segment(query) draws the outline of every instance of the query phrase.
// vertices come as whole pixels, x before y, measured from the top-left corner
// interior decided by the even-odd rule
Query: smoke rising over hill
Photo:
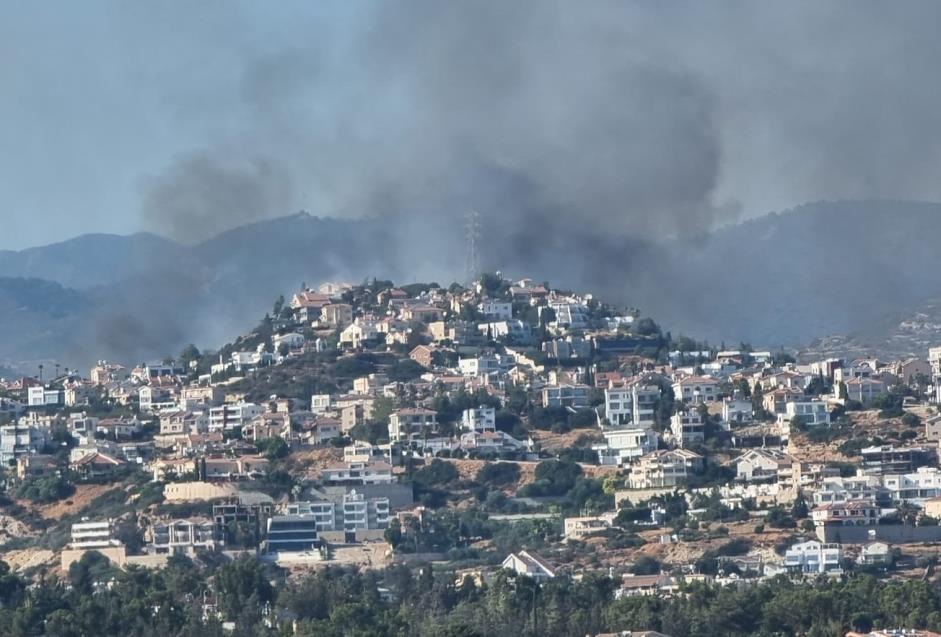
[[[695,236],[742,216],[743,205],[824,198],[940,195],[933,167],[941,149],[941,104],[941,88],[918,79],[941,58],[941,47],[927,24],[877,4],[854,3],[851,18],[838,4],[821,7],[814,3],[775,6],[628,3],[494,2],[448,3],[418,1],[377,7],[340,28],[320,20],[302,21],[313,36],[246,57],[232,108],[243,114],[240,125],[212,144],[184,154],[164,172],[144,180],[144,210],[148,226],[189,243],[246,221],[281,215],[293,206],[340,218],[418,211],[460,217],[470,206],[495,219],[504,234],[541,240],[544,230],[660,238]],[[937,17],[938,5],[918,5],[923,18]],[[513,258],[518,240],[497,261]]]

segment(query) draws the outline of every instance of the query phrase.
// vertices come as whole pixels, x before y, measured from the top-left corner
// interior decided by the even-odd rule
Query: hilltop
[[[586,289],[643,310],[679,332],[715,342],[746,342],[769,347],[801,347],[828,336],[810,349],[854,354],[878,346],[885,356],[915,351],[921,339],[909,340],[901,316],[925,314],[924,324],[935,324],[932,313],[941,303],[941,257],[934,238],[941,235],[941,205],[893,201],[857,202],[821,202],[727,226],[696,238],[658,242],[639,237],[600,236],[574,221],[530,238],[503,236],[495,218],[482,230],[481,261],[490,269],[522,274],[537,270],[556,285]],[[50,246],[0,254],[3,276],[37,279],[35,295],[41,300],[50,285],[62,286],[63,303],[25,302],[11,297],[10,282],[0,287],[0,360],[12,364],[58,357],[63,364],[84,366],[93,362],[91,351],[113,358],[142,360],[174,353],[189,341],[215,348],[238,334],[246,318],[260,314],[269,306],[272,291],[290,294],[300,281],[352,280],[374,277],[404,280],[460,278],[464,254],[462,228],[448,217],[395,215],[349,220],[322,218],[301,213],[235,228],[194,246],[182,246],[152,235],[90,235]],[[898,324],[901,338],[880,338]]]

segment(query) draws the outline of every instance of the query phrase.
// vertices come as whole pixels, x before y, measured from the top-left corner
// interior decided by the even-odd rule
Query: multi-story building
[[[786,551],[784,563],[786,568],[791,572],[807,574],[838,574],[842,572],[841,562],[842,558],[842,547],[838,544],[825,544],[815,540],[795,544]]]
[[[702,469],[703,463],[703,457],[688,450],[679,449],[675,450],[659,450],[643,456],[631,466],[631,471],[628,481],[629,489],[652,489],[679,486],[684,484],[689,476]]]
[[[564,518],[564,536],[566,540],[581,540],[590,535],[604,531],[612,526],[615,516],[614,512],[595,516]]]
[[[812,490],[812,499],[815,505],[852,501],[857,500],[882,501],[885,497],[879,476],[865,475],[843,477],[832,477],[824,478],[818,486]]]
[[[351,305],[340,303],[330,303],[322,307],[320,319],[323,324],[335,328],[343,329],[352,323],[353,319],[353,313]]]
[[[705,437],[705,426],[701,413],[696,409],[690,409],[675,413],[671,418],[671,430],[676,445],[682,448],[693,444],[697,444],[703,442]]]
[[[555,319],[552,324],[559,327],[563,327],[575,330],[587,328],[589,324],[589,310],[586,305],[578,303],[550,303],[549,306],[555,311]]]
[[[546,408],[554,408],[571,407],[577,409],[590,407],[590,399],[591,389],[588,385],[580,384],[559,384],[547,386],[542,388],[542,406]]]
[[[496,427],[495,420],[496,410],[492,407],[481,406],[475,409],[467,409],[462,412],[462,430],[469,432],[477,432],[494,431]]]
[[[217,530],[213,521],[207,518],[194,517],[190,518],[162,521],[155,521],[151,524],[147,534],[148,543],[147,552],[153,554],[181,554],[192,555],[199,550],[214,551],[220,543],[217,538]]]
[[[487,321],[504,321],[512,319],[512,303],[490,300],[486,300],[479,304],[477,308]]]
[[[29,407],[56,407],[64,404],[64,394],[63,389],[39,387],[29,387],[27,391],[27,403]]]
[[[913,473],[886,475],[882,476],[882,486],[894,503],[907,502],[913,502],[920,503],[927,499],[941,496],[941,471],[934,467],[920,467]]]
[[[742,425],[749,424],[753,421],[754,413],[753,405],[751,400],[744,398],[736,391],[735,396],[723,398],[722,405],[722,418],[724,422],[735,425]]]
[[[321,542],[318,536],[316,519],[310,515],[289,515],[274,515],[267,520],[265,547],[268,553],[294,553],[309,552],[319,548]]]
[[[120,546],[121,542],[114,538],[114,520],[97,521],[91,522],[86,520],[71,525],[71,536],[70,549],[96,549]]]
[[[556,339],[544,342],[542,345],[542,351],[546,352],[549,357],[559,360],[576,359],[586,359],[590,357],[591,353],[591,341],[580,337],[569,336],[564,339]]]
[[[321,394],[317,395],[312,395],[311,400],[311,412],[318,415],[323,414],[331,408],[332,404],[332,396],[329,394]]]
[[[854,501],[827,503],[814,508],[811,512],[811,518],[816,526],[872,526],[877,524],[881,516],[881,509],[872,500],[852,500]]]
[[[598,453],[599,463],[603,465],[615,465],[622,466],[657,449],[658,443],[658,434],[650,428],[606,428],[601,431],[605,438],[605,444],[595,445],[591,448]]]
[[[797,417],[806,426],[830,425],[830,414],[827,408],[827,403],[821,400],[812,399],[814,400],[807,400],[791,401],[786,403],[784,418],[788,421],[792,421]]]
[[[660,397],[660,389],[655,385],[646,385],[635,383],[613,385],[605,389],[605,412],[608,423],[614,426],[621,426],[632,425],[639,428],[649,428],[655,424],[655,414],[656,404]]]
[[[461,373],[466,377],[481,377],[493,373],[500,373],[505,367],[505,363],[503,359],[500,355],[492,354],[487,355],[481,355],[474,358],[460,359],[458,362],[458,367]]]
[[[347,462],[329,466],[321,471],[320,478],[324,484],[345,485],[391,484],[396,481],[392,471],[392,466],[386,462],[379,460],[370,460],[368,461]]]
[[[941,347],[929,348],[929,363],[931,367],[933,383],[935,390],[935,400],[937,403],[941,403]]]
[[[317,533],[333,532],[354,533],[358,531],[383,530],[388,527],[390,516],[390,500],[386,497],[368,497],[352,489],[340,498],[333,500],[304,501],[287,504],[287,514],[310,516],[315,520]]]
[[[182,410],[192,410],[216,406],[222,403],[224,396],[222,389],[217,386],[204,385],[206,386],[200,386],[186,387],[181,390],[180,401]]]
[[[930,455],[927,449],[920,447],[896,447],[892,445],[883,445],[863,448],[860,453],[862,457],[861,467],[866,474],[879,475],[909,473],[921,466],[928,464]]]
[[[690,376],[677,380],[673,385],[673,391],[676,400],[686,402],[693,402],[712,403],[718,400],[719,381],[714,378],[706,376]]]
[[[140,388],[138,392],[138,400],[139,408],[142,412],[149,413],[156,413],[162,410],[176,407],[176,403],[174,399],[174,390],[168,386],[153,386],[145,385]]]
[[[210,408],[209,413],[209,431],[215,431],[232,430],[247,425],[250,421],[263,413],[264,409],[259,405],[252,403],[227,404]]]
[[[422,408],[403,408],[390,415],[388,427],[389,439],[394,442],[404,440],[414,436],[421,437],[429,434],[437,429],[437,415],[435,411]]]
[[[846,396],[848,400],[860,402],[864,405],[869,405],[879,396],[886,394],[888,390],[886,383],[879,379],[867,377],[855,377],[844,382],[842,386],[846,391]],[[840,391],[838,384],[836,391]]]
[[[794,458],[777,449],[752,449],[743,453],[736,461],[736,480],[747,483],[780,483],[790,479],[793,472]]]
[[[22,420],[0,426],[0,460],[4,465],[8,465],[22,455],[33,453],[39,453],[45,445],[49,437],[49,429],[45,427],[24,423]]]

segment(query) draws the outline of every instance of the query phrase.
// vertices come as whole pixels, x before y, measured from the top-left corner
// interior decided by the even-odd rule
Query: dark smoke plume
[[[658,237],[699,233],[736,216],[737,206],[714,201],[722,158],[716,96],[702,79],[680,64],[649,57],[645,43],[632,36],[621,20],[630,16],[613,4],[605,12],[581,11],[567,3],[446,3],[422,1],[383,6],[346,48],[326,45],[288,49],[252,60],[243,73],[240,105],[252,122],[251,128],[222,146],[195,151],[146,184],[144,212],[153,228],[191,241],[247,221],[286,213],[292,203],[325,215],[353,217],[402,212],[433,212],[458,218],[472,205],[501,225],[501,233],[533,239],[548,224],[555,229],[594,228],[600,232]]]

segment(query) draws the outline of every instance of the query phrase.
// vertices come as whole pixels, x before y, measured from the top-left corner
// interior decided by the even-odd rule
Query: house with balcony
[[[796,418],[804,425],[808,427],[825,426],[830,425],[830,413],[825,401],[814,399],[809,400],[806,399],[802,400],[790,401],[786,403],[785,408],[784,418],[788,422],[793,422]]]
[[[811,517],[816,527],[865,526],[872,526],[877,525],[881,516],[881,508],[869,500],[854,500],[843,502],[835,502],[821,505],[814,508],[811,512]]]
[[[392,484],[396,482],[391,465],[381,460],[349,462],[334,464],[322,470],[319,477],[324,484],[333,485],[347,485]]]
[[[221,545],[214,522],[210,518],[194,517],[171,520],[156,520],[152,522],[144,537],[147,542],[146,552],[152,554],[187,555],[192,557],[199,551],[214,551]]]
[[[661,393],[659,386],[637,383],[612,383],[605,390],[605,418],[611,426],[633,426],[639,428],[649,428],[655,424],[655,415],[656,405]]]
[[[689,376],[677,380],[673,385],[673,391],[676,400],[691,403],[703,403],[710,404],[718,401],[719,382],[717,379],[707,376]]]
[[[582,384],[559,384],[557,385],[550,385],[542,388],[541,397],[542,406],[546,408],[559,408],[570,407],[576,409],[588,408],[590,405],[590,399],[591,389],[588,385]]]
[[[686,409],[688,410],[676,412],[671,418],[671,430],[675,444],[680,448],[702,443],[705,438],[705,424],[701,413],[696,409]]]
[[[841,387],[845,387],[847,400],[856,401],[866,406],[871,405],[876,398],[885,394],[889,391],[887,385],[884,381],[875,378],[865,377],[857,377],[846,380]],[[840,392],[840,385],[837,383],[835,391]]]
[[[598,453],[599,463],[603,465],[612,465],[623,466],[630,463],[634,460],[657,449],[659,437],[655,430],[644,428],[618,427],[602,428],[602,433],[605,439],[603,444],[593,445],[592,449]]]
[[[811,540],[806,542],[798,543],[790,547],[785,553],[784,564],[789,572],[807,575],[837,575],[842,573],[841,561],[843,556],[841,546],[837,544],[826,544],[815,540]]]
[[[663,450],[655,451],[641,457],[632,465],[628,483],[629,489],[653,489],[674,487],[683,485],[691,475],[702,470],[703,466],[703,457],[691,451],[683,449]]]
[[[752,484],[790,482],[795,461],[793,457],[777,449],[751,449],[746,451],[735,461],[736,473],[736,479],[741,482]]]
[[[437,411],[421,408],[402,408],[390,415],[388,426],[389,439],[394,442],[406,440],[414,436],[421,437],[429,435],[437,429]]]

